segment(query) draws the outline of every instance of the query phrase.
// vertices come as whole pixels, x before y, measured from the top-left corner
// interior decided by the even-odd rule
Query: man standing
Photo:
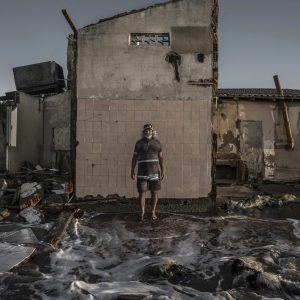
[[[153,126],[150,124],[145,124],[143,130],[143,137],[136,142],[134,152],[132,159],[131,176],[132,179],[135,180],[135,170],[136,164],[138,164],[137,183],[137,188],[139,193],[140,213],[140,220],[143,221],[145,212],[145,203],[146,193],[149,189],[151,193],[152,208],[151,209],[151,220],[157,220],[156,211],[156,207],[158,200],[158,192],[161,188],[161,181],[164,177],[164,170],[162,150],[161,143],[154,136]]]

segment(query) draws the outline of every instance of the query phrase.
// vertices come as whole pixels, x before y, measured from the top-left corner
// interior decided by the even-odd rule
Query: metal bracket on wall
[[[173,68],[174,66],[175,73],[175,77],[178,82],[180,82],[180,78],[179,74],[178,67],[181,63],[181,56],[177,53],[173,51],[170,51],[166,56],[166,58],[165,58],[168,63],[172,64]]]

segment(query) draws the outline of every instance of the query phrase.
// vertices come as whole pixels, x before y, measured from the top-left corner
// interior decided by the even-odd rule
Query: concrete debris
[[[175,284],[176,283],[191,280],[197,277],[197,274],[194,274],[192,270],[182,265],[177,264],[174,260],[170,259],[164,259],[163,261],[157,264],[151,264],[145,267],[142,271],[140,275],[140,281],[150,283],[157,280],[158,278],[162,278],[166,279],[170,282]]]
[[[293,195],[283,195],[283,196],[279,198],[275,198],[269,195],[257,195],[254,197],[249,199],[237,201],[231,200],[227,203],[227,208],[231,210],[238,209],[250,209],[252,208],[263,209],[267,207],[281,207],[288,204],[290,202],[296,201],[297,197]]]
[[[33,183],[25,183],[21,185],[20,194],[20,198],[19,202],[20,208],[21,209],[27,208],[25,207],[35,206],[42,200],[43,196],[43,190],[41,185],[35,182],[31,182]]]
[[[6,243],[0,243],[0,273],[6,272],[8,271],[22,262],[32,255],[36,248],[32,247],[27,247],[19,245],[13,245]]]
[[[41,212],[35,208],[31,207],[29,207],[24,209],[20,212],[20,216],[24,218],[26,221],[27,222],[31,224],[39,224],[42,222],[43,218],[43,216]]]
[[[296,200],[297,198],[295,195],[291,194],[286,194],[282,196],[283,200],[287,201],[291,201],[291,202]]]
[[[232,264],[231,271],[234,274],[239,274],[245,271],[251,271],[255,273],[259,273],[263,272],[263,269],[262,264],[248,257],[241,257],[243,258],[238,258],[234,260]]]
[[[26,228],[16,231],[4,232],[0,233],[0,241],[3,242],[14,244],[37,244],[40,242],[39,241],[36,236],[33,232],[31,228]]]
[[[10,216],[10,211],[7,209],[0,209],[0,221],[4,220],[5,219]]]

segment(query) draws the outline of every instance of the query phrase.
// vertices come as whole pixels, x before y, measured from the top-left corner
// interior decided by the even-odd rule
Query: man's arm
[[[135,154],[133,154],[131,166],[131,176],[132,180],[135,180],[135,169],[137,162],[137,155]]]
[[[160,177],[161,175],[161,180],[163,180],[164,176],[164,170],[163,155],[161,150],[158,155],[160,170],[161,172]]]

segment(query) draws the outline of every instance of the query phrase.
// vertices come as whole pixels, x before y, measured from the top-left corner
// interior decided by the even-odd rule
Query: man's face
[[[149,141],[153,136],[153,130],[151,129],[147,129],[144,131],[144,135]]]

